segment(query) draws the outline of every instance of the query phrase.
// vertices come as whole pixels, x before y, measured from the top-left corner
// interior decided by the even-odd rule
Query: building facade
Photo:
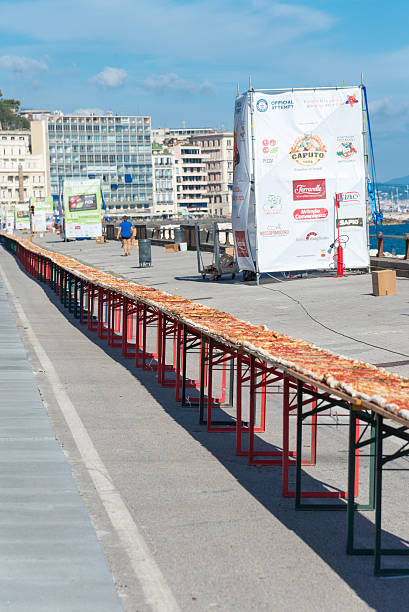
[[[212,128],[189,128],[184,127],[180,128],[158,128],[152,129],[152,142],[156,143],[159,145],[174,145],[180,143],[188,142],[191,136],[198,136],[204,134],[214,133],[216,131]]]
[[[187,214],[206,213],[213,216],[231,217],[232,205],[233,161],[233,133],[226,131],[218,131],[212,128],[159,128],[152,131],[153,148],[160,149],[164,147],[174,152],[176,159],[175,163],[178,171],[177,183],[178,214]],[[193,158],[200,159],[199,165],[190,163]],[[195,150],[193,156],[185,152],[189,150]]]
[[[152,214],[153,204],[152,154],[151,149],[151,119],[147,116],[118,116],[113,114],[80,116],[74,115],[65,115],[61,112],[47,113],[47,111],[23,111],[21,115],[33,119],[47,117],[51,191],[52,195],[58,195],[64,178],[96,178],[101,180],[101,186],[108,214],[121,214],[125,213],[146,216]]]
[[[28,204],[30,197],[44,197],[50,195],[50,179],[47,149],[47,124],[43,121],[31,121],[31,130],[6,131],[0,130],[0,204],[11,206],[18,204]]]
[[[200,147],[189,144],[174,145],[173,149],[175,156],[175,163],[177,167],[176,183],[178,210],[180,214],[184,215],[189,214],[200,215],[204,215],[208,213],[208,194],[207,157],[202,151]]]
[[[206,159],[208,198],[208,210],[210,215],[215,216],[231,216],[232,206],[233,161],[233,132],[212,132],[214,133],[200,134],[190,136],[190,142],[200,147]]]
[[[161,149],[157,150],[153,150],[153,175],[154,197],[154,216],[169,218],[174,217],[178,215],[177,189],[177,176],[178,166],[175,162],[176,158],[172,150]]]

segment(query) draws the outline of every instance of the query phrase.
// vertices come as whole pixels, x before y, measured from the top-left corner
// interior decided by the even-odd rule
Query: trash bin
[[[183,228],[179,227],[175,227],[174,230],[174,242],[178,244],[185,242],[185,238],[184,240],[185,235],[185,231]]]
[[[146,265],[151,265],[151,239],[141,239],[138,241],[139,249],[139,266],[142,267]]]

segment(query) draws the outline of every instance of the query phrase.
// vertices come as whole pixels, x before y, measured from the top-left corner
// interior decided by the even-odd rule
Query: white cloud
[[[206,93],[215,93],[216,89],[214,85],[207,81],[200,83],[186,80],[173,73],[167,73],[169,74],[155,75],[150,75],[141,83],[145,88],[154,91],[162,93],[169,92],[176,92],[195,95],[195,94]]]
[[[14,56],[4,55],[0,57],[0,69],[11,71],[18,74],[39,72],[43,72],[48,70],[48,66],[43,62],[28,57],[20,56]]]
[[[105,111],[103,109],[97,108],[80,108],[73,111],[73,115],[78,116],[82,116],[95,115],[99,116],[101,115],[105,115]]]
[[[123,69],[119,68],[107,67],[91,79],[94,83],[101,87],[114,88],[119,87],[123,85],[128,76],[127,72]]]
[[[409,102],[405,101],[397,101],[389,96],[369,103],[369,115],[375,130],[381,134],[401,133],[409,129]]]

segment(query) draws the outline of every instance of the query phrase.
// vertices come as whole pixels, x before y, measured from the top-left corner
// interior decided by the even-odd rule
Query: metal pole
[[[329,86],[327,87],[323,86],[317,87],[299,88],[285,87],[287,88],[261,89],[254,89],[253,92],[280,92],[309,91],[332,90],[350,89],[352,87],[356,87],[356,85],[345,85],[341,86]]]
[[[297,510],[300,506],[301,502],[301,476],[302,454],[302,428],[303,424],[302,421],[303,399],[303,383],[301,380],[297,380],[297,424],[296,429],[297,429],[296,452],[296,476],[295,499],[295,506]]]
[[[376,416],[376,471],[375,512],[375,525],[374,574],[379,575],[381,568],[381,549],[382,529],[381,525],[382,511],[382,471],[383,447],[382,432],[383,418],[378,413]]]
[[[187,349],[187,327],[184,323],[183,326],[182,349],[182,379],[181,402],[182,406],[185,406],[186,402],[186,371]]]
[[[233,356],[230,360],[229,365],[229,371],[230,369],[229,376],[229,396],[228,403],[229,401],[229,406],[233,406],[234,390],[234,359]]]
[[[255,145],[254,122],[254,90],[251,83],[251,76],[249,80],[250,89],[249,87],[250,103],[250,121],[251,133],[252,175],[250,195],[253,191],[254,211],[255,237],[256,245],[256,280],[258,286],[259,284],[259,276],[260,278],[258,263],[258,249],[257,226],[256,206],[255,189],[256,174],[255,169],[256,166],[255,161]]]
[[[196,249],[197,258],[198,272],[202,274],[202,268],[203,268],[201,260],[200,245],[200,234],[199,225],[197,221],[196,220],[195,225]]]
[[[348,490],[347,513],[347,554],[353,554],[354,546],[354,535],[355,503],[354,497],[355,477],[355,459],[356,447],[355,442],[356,420],[356,416],[353,410],[350,410],[349,431],[349,444],[348,467]]]
[[[369,207],[368,180],[368,168],[369,164],[368,153],[368,147],[367,110],[365,102],[365,98],[363,90],[364,86],[363,77],[363,72],[361,78],[361,86],[360,84],[361,92],[362,118],[362,134],[363,138],[364,158],[365,180],[365,211],[366,219],[368,219]],[[370,248],[369,225],[367,221],[366,225],[367,243],[368,253]]]
[[[204,415],[204,400],[205,378],[205,368],[206,350],[205,352],[206,344],[204,339],[202,335],[201,341],[200,358],[200,386],[199,409],[199,424],[205,424]]]
[[[217,275],[221,277],[222,273],[220,258],[220,248],[218,232],[217,222],[213,222],[213,243],[214,257],[217,270]]]

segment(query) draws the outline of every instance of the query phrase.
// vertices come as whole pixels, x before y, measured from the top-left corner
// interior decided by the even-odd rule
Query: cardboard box
[[[381,270],[379,271],[372,271],[372,280],[373,294],[376,296],[394,295],[397,294],[396,275],[396,270]]]
[[[131,240],[131,249],[137,250],[139,249],[139,245],[138,243],[139,241],[133,238]]]
[[[99,244],[103,244],[107,241],[106,240],[105,236],[100,236],[96,238],[96,243]]]
[[[232,256],[230,257],[235,257],[235,247],[233,246],[228,246],[230,247],[225,247],[225,252],[226,254]]]
[[[177,243],[173,244],[169,244],[165,245],[165,252],[168,253],[175,253],[179,251],[179,244],[175,244]]]

